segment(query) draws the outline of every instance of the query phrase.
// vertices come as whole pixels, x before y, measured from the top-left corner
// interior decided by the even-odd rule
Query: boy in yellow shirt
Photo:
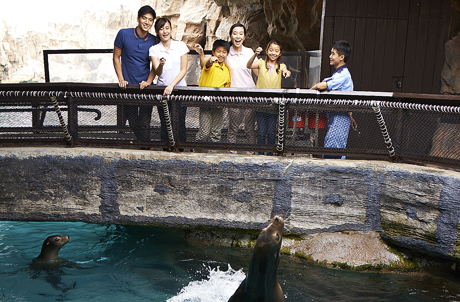
[[[217,40],[213,43],[212,56],[205,62],[200,79],[199,84],[200,87],[230,87],[230,70],[224,62],[230,50],[230,45],[227,41],[221,40]],[[211,107],[213,108],[200,107],[199,118],[199,130],[196,137],[196,141],[205,141],[210,139],[213,142],[218,142],[221,138],[221,132],[223,121],[223,108]],[[199,55],[204,57],[204,53],[202,51]]]

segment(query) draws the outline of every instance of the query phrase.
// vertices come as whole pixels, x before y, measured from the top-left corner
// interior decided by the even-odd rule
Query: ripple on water
[[[175,230],[150,227],[51,222],[0,222],[0,300],[5,301],[134,301],[213,301],[227,301],[244,277],[253,251],[227,248],[190,246]],[[449,275],[361,273],[337,270],[296,262],[282,255],[278,275],[287,301],[460,301],[460,279]],[[37,273],[26,268],[39,253],[44,239],[53,234],[69,235],[72,240],[60,251],[60,256],[90,269],[63,268],[57,271]]]

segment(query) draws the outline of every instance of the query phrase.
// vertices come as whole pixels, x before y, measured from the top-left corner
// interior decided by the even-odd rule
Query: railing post
[[[278,98],[274,98],[275,102],[279,103],[278,104],[278,127],[277,144],[276,149],[278,153],[278,155],[282,155],[284,150],[285,134],[285,129],[286,125],[285,116],[285,104],[286,102],[284,97],[283,97],[279,99]]]
[[[78,137],[78,114],[76,98],[70,97],[68,99],[67,97],[68,115],[68,126],[69,134],[71,135],[70,146],[74,147],[77,141]]]

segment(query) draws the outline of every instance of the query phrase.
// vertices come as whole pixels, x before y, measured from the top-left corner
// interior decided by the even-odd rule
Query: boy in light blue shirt
[[[351,53],[351,47],[347,41],[338,41],[333,44],[330,57],[330,65],[334,66],[336,70],[334,72],[331,77],[325,79],[321,82],[314,85],[311,89],[318,90],[324,90],[353,91],[353,83],[350,72],[347,67],[346,63]],[[328,112],[327,117],[328,122],[327,131],[324,143],[324,148],[346,148],[350,125],[356,126],[356,123],[352,117],[352,113],[340,112]],[[326,155],[322,158],[338,158],[345,159],[345,156],[328,156]]]

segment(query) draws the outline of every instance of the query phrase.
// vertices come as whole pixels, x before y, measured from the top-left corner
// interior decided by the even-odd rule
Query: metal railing
[[[44,84],[0,84],[0,145],[56,144],[74,146],[93,146],[127,148],[152,148],[176,150],[233,150],[263,152],[278,154],[342,155],[356,159],[382,159],[440,163],[460,167],[460,96],[365,92],[319,92],[306,89],[250,89],[246,90],[226,88],[184,87],[174,89],[173,95],[166,97],[162,96],[164,87],[152,86],[142,90],[133,85],[124,90],[113,84],[48,83]],[[251,140],[248,124],[238,130],[236,142],[229,142],[229,119],[227,113],[232,107],[257,112],[276,112],[275,144]],[[357,129],[350,129],[346,149],[323,148],[323,142],[327,129],[327,115],[331,112],[351,112],[358,125]],[[125,105],[143,105],[154,106],[150,126],[151,139],[147,142],[137,140],[125,118]],[[223,110],[223,121],[219,141],[200,141],[195,137],[200,128],[199,108],[217,108]],[[164,111],[167,121],[167,138],[161,135],[161,120],[158,114],[159,110]],[[185,135],[180,134],[180,108],[186,108]],[[255,127],[255,137],[260,130]]]

